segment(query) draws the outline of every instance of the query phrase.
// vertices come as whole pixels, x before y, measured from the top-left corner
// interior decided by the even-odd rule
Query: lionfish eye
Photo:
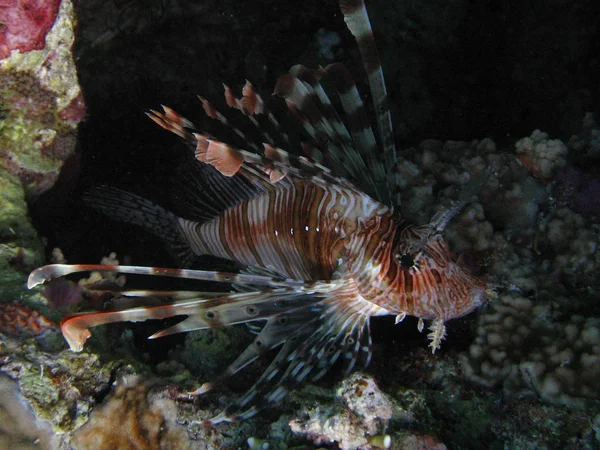
[[[415,266],[415,260],[412,255],[408,254],[398,254],[397,253],[396,258],[400,263],[402,267],[408,270],[408,269],[416,267]]]

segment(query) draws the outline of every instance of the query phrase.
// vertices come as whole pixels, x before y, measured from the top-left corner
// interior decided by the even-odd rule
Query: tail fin
[[[189,244],[181,232],[177,216],[164,208],[148,200],[134,194],[109,186],[100,186],[89,191],[84,195],[84,199],[88,205],[114,219],[140,226],[166,242],[169,249],[181,262],[183,266],[190,266],[195,256]]]

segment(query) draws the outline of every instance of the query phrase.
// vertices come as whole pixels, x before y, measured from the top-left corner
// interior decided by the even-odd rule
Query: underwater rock
[[[28,273],[43,261],[43,248],[36,231],[29,221],[28,213],[24,190],[18,178],[0,167],[0,301],[7,301],[20,298],[24,293],[24,288]]]
[[[150,384],[144,383],[137,375],[127,374],[120,376],[109,395],[102,404],[95,408],[87,422],[73,434],[72,441],[77,450],[95,450],[101,448],[116,448],[124,450],[144,450],[179,449],[184,450],[193,448],[185,429],[176,423],[177,413],[175,402],[167,398],[154,398],[149,395]]]
[[[371,448],[370,437],[383,434],[394,413],[394,403],[388,396],[381,391],[371,376],[361,373],[355,373],[342,381],[335,390],[335,400],[330,404],[309,402],[298,410],[297,416],[288,423],[293,433],[305,435],[317,445],[336,443],[342,449]]]
[[[24,398],[31,403],[37,417],[50,423],[55,432],[61,434],[67,433],[79,427],[85,422],[99,395],[106,390],[109,385],[111,374],[118,362],[101,363],[99,356],[86,353],[76,354],[66,350],[55,353],[45,351],[32,339],[24,340],[2,335],[2,343],[0,354],[0,373],[7,375],[16,381]]]
[[[60,0],[44,0],[40,1],[20,1],[5,3],[0,10],[0,19],[3,28],[0,37],[0,59],[3,59],[10,55],[10,51],[17,50],[24,53],[34,50],[40,50],[44,48],[46,41],[46,35],[54,23],[58,12]]]
[[[62,165],[75,150],[77,125],[85,117],[85,108],[72,55],[72,47],[75,39],[73,6],[70,0],[61,0],[55,20],[51,21],[52,26],[45,35],[32,34],[27,21],[19,22],[22,27],[13,26],[20,16],[14,16],[10,10],[4,25],[12,32],[11,42],[18,35],[21,43],[2,47],[6,55],[0,62],[0,95],[2,99],[0,129],[0,167],[19,177],[29,196],[37,196],[52,187],[58,178]],[[46,26],[53,17],[52,8],[56,2],[49,1],[30,6],[36,10],[35,21],[42,21]],[[21,10],[26,8],[21,2],[15,2],[15,8]],[[31,45],[23,44],[29,40]]]
[[[5,375],[0,375],[0,448],[4,449],[23,450],[50,450],[55,448],[56,441],[50,425],[46,422],[38,420],[29,404],[22,397],[19,392],[18,386],[15,382]]]

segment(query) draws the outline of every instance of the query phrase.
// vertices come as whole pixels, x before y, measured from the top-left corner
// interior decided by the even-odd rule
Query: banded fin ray
[[[96,271],[101,272],[115,272],[127,274],[164,276],[178,278],[225,283],[236,283],[256,286],[275,287],[288,287],[292,288],[304,285],[304,281],[271,277],[259,275],[212,271],[138,266],[91,264],[50,264],[36,269],[30,273],[27,283],[29,289],[56,278],[76,273]]]
[[[296,115],[318,148],[322,150],[331,167],[344,168],[342,176],[348,177],[363,191],[384,203],[391,204],[390,188],[387,183],[386,172],[378,156],[377,144],[365,111],[364,105],[353,80],[343,64],[332,64],[317,72],[312,71],[301,65],[293,66],[289,72],[279,77],[274,93],[285,99],[291,112]],[[334,90],[340,99],[343,114],[338,113],[322,85],[320,80],[332,82]],[[342,119],[342,115],[348,123],[349,131]]]
[[[282,149],[264,143],[264,153],[260,154],[247,149],[240,149],[203,133],[195,132],[181,133],[177,131],[177,124],[181,120],[171,121],[174,111],[170,110],[163,113],[152,110],[147,115],[160,119],[154,121],[163,124],[162,127],[181,136],[186,136],[186,140],[195,147],[195,156],[198,161],[212,166],[226,177],[231,177],[239,173],[256,186],[263,190],[268,188],[268,184],[278,183],[287,175],[322,183],[338,184],[347,188],[356,189],[352,183],[341,177],[334,176],[330,169],[306,157],[293,155]]]
[[[369,317],[373,315],[387,314],[385,310],[361,298],[356,291],[353,283],[340,280],[338,285],[325,296],[323,300],[310,307],[315,311],[312,319],[306,321],[287,337],[277,355],[259,379],[237,402],[230,405],[222,413],[204,423],[214,424],[226,421],[245,420],[265,408],[280,401],[290,391],[307,379],[315,381],[322,377],[342,356],[344,368],[346,373],[353,369],[356,363],[369,364],[371,352],[369,324]],[[197,391],[202,394],[214,386],[205,384]]]
[[[166,241],[169,249],[179,260],[183,266],[189,266],[195,257],[191,249],[178,230],[178,217],[164,208],[146,199],[136,195],[111,186],[99,186],[86,192],[83,197],[87,204],[98,211],[108,216],[126,223],[131,223],[143,227],[156,236]]]
[[[386,310],[361,298],[354,280],[339,279],[329,282],[312,282],[282,281],[265,276],[246,274],[224,274],[190,270],[107,265],[66,265],[56,264],[39,268],[30,275],[27,286],[32,287],[56,277],[89,270],[142,274],[161,275],[217,281],[238,282],[251,285],[272,286],[259,291],[226,294],[216,297],[212,294],[206,298],[191,298],[164,305],[139,307],[116,311],[74,313],[61,320],[61,331],[73,351],[81,351],[85,342],[91,335],[90,328],[109,323],[129,321],[134,322],[178,316],[189,316],[183,322],[152,335],[152,339],[176,333],[257,321],[267,321],[250,346],[214,381],[205,384],[191,394],[196,395],[204,393],[246,367],[268,351],[280,347],[279,352],[262,375],[240,400],[206,423],[215,424],[220,422],[245,419],[271,404],[279,401],[293,388],[307,379],[318,380],[342,357],[345,372],[352,370],[357,362],[369,364],[371,352],[369,316],[387,314]]]
[[[328,162],[330,167],[335,167],[338,171],[342,169],[341,176],[350,177],[367,192],[373,192],[374,184],[360,153],[356,150],[348,131],[321,85],[319,77],[327,72],[323,72],[318,76],[312,71],[301,65],[296,65],[287,73],[280,77],[275,88],[275,94],[285,99],[290,111],[296,115],[307,132],[312,138],[317,148],[321,149]]]
[[[364,0],[338,0],[347,27],[356,40],[364,68],[367,74],[377,121],[386,166],[390,171],[397,162],[396,152],[391,115],[389,108],[387,91],[380,59],[376,47],[374,35],[366,9]]]
[[[303,295],[291,290],[285,292],[278,292],[262,291],[238,294],[238,293],[224,295],[216,298],[198,298],[157,306],[131,308],[119,311],[87,312],[76,313],[64,317],[60,325],[62,333],[73,351],[79,352],[91,334],[89,329],[97,326],[124,321],[137,322],[152,319],[163,319],[171,317],[188,315],[189,317],[180,323],[152,335],[150,339],[166,336],[171,334],[248,322],[262,320],[280,311],[297,308],[299,303],[302,299],[304,305],[310,302],[307,295]]]
[[[200,395],[211,390],[225,381],[261,356],[265,355],[269,351],[281,345],[301,327],[323,313],[323,305],[312,302],[300,308],[276,314],[268,319],[267,323],[262,328],[257,331],[257,336],[249,346],[228,366],[226,370],[215,379],[205,383],[199,388],[189,395]],[[251,322],[246,324],[250,326]]]

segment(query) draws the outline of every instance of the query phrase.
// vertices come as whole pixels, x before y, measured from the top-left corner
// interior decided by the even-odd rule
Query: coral
[[[389,448],[393,450],[447,450],[447,447],[435,437],[430,435],[405,431],[393,435],[390,440],[391,444]]]
[[[46,35],[54,23],[58,12],[60,0],[17,0],[0,6],[0,21],[2,29],[2,34],[0,34],[0,59],[4,59],[14,50],[18,50],[22,53],[28,52],[32,50],[40,50],[44,48]]]
[[[317,55],[321,58],[331,62],[334,58],[336,48],[340,46],[341,42],[341,38],[337,33],[324,29],[320,29],[315,36],[316,38],[318,48],[317,51]]]
[[[541,236],[539,245],[549,250],[549,256],[554,256],[552,263],[552,269],[555,274],[579,275],[590,276],[596,271],[600,264],[599,238],[589,222],[581,215],[574,212],[568,208],[564,207],[557,209],[539,222],[538,226]]]
[[[521,161],[528,170],[535,176],[544,179],[549,179],[555,174],[557,170],[566,166],[566,156],[568,152],[567,146],[561,141],[557,139],[552,140],[548,138],[548,134],[536,129],[530,137],[526,137],[516,142],[515,147]]]
[[[466,207],[448,230],[446,236],[453,244],[453,249],[455,252],[462,253],[466,251],[483,251],[493,247],[493,227],[491,223],[485,220],[485,216],[483,206],[479,203],[473,203]]]
[[[568,147],[571,152],[581,157],[585,160],[590,159],[596,159],[600,158],[600,128],[597,124],[593,113],[588,112],[584,115],[581,132],[571,137],[568,142]]]
[[[62,0],[52,27],[45,36],[45,47],[24,52],[13,52],[0,62],[0,89],[2,116],[0,123],[0,165],[19,177],[30,195],[38,195],[52,187],[57,179],[63,163],[75,150],[77,124],[83,119],[85,112],[71,50],[74,40],[74,26],[73,7],[70,0]],[[44,2],[46,9],[34,2],[22,0],[16,3],[18,9],[28,9],[36,19],[44,22],[51,17],[52,1]]]
[[[556,320],[553,316],[554,308],[551,301],[533,301],[516,293],[507,293],[489,305],[488,310],[479,316],[477,335],[467,354],[462,356],[465,374],[469,379],[488,386],[502,383],[507,394],[525,394],[536,395],[548,402],[582,408],[594,400],[600,400],[600,319],[586,318],[580,315],[573,315],[567,320]],[[564,303],[573,303],[567,299]]]
[[[23,395],[32,405],[37,417],[49,421],[56,433],[63,433],[71,431],[84,423],[96,401],[97,396],[109,386],[111,372],[119,362],[100,363],[99,356],[85,353],[77,354],[64,350],[55,354],[43,350],[33,340],[24,341],[4,336],[0,353],[0,372],[9,376],[17,382]]]
[[[42,334],[51,329],[58,330],[57,325],[39,312],[19,303],[14,302],[12,303],[0,303],[0,332],[15,335],[33,336]]]
[[[394,413],[394,406],[392,400],[383,393],[370,376],[359,373],[355,373],[340,383],[335,394],[337,401],[329,405],[308,406],[300,410],[300,414],[288,423],[294,433],[306,435],[317,444],[323,444],[337,442],[341,449],[370,448],[369,436],[375,436],[383,433]]]
[[[5,375],[0,375],[0,448],[4,449],[25,450],[49,450],[55,448],[56,441],[49,423],[38,420],[33,413],[31,406],[21,397],[17,384]]]
[[[192,445],[184,428],[176,423],[177,412],[174,401],[167,398],[159,398],[152,396],[149,392],[150,385],[142,382],[138,376],[125,374],[120,376],[111,392],[104,402],[93,411],[87,423],[73,433],[72,442],[77,449],[117,448],[125,450],[176,449],[191,449]]]
[[[588,216],[600,216],[600,179],[591,172],[585,172],[584,170],[571,166],[557,173],[552,188],[552,192],[556,199],[558,205],[568,207],[579,213]]]
[[[42,246],[35,230],[29,221],[24,190],[18,178],[0,167],[0,300],[5,301],[18,298],[22,295],[28,272],[42,263]]]

